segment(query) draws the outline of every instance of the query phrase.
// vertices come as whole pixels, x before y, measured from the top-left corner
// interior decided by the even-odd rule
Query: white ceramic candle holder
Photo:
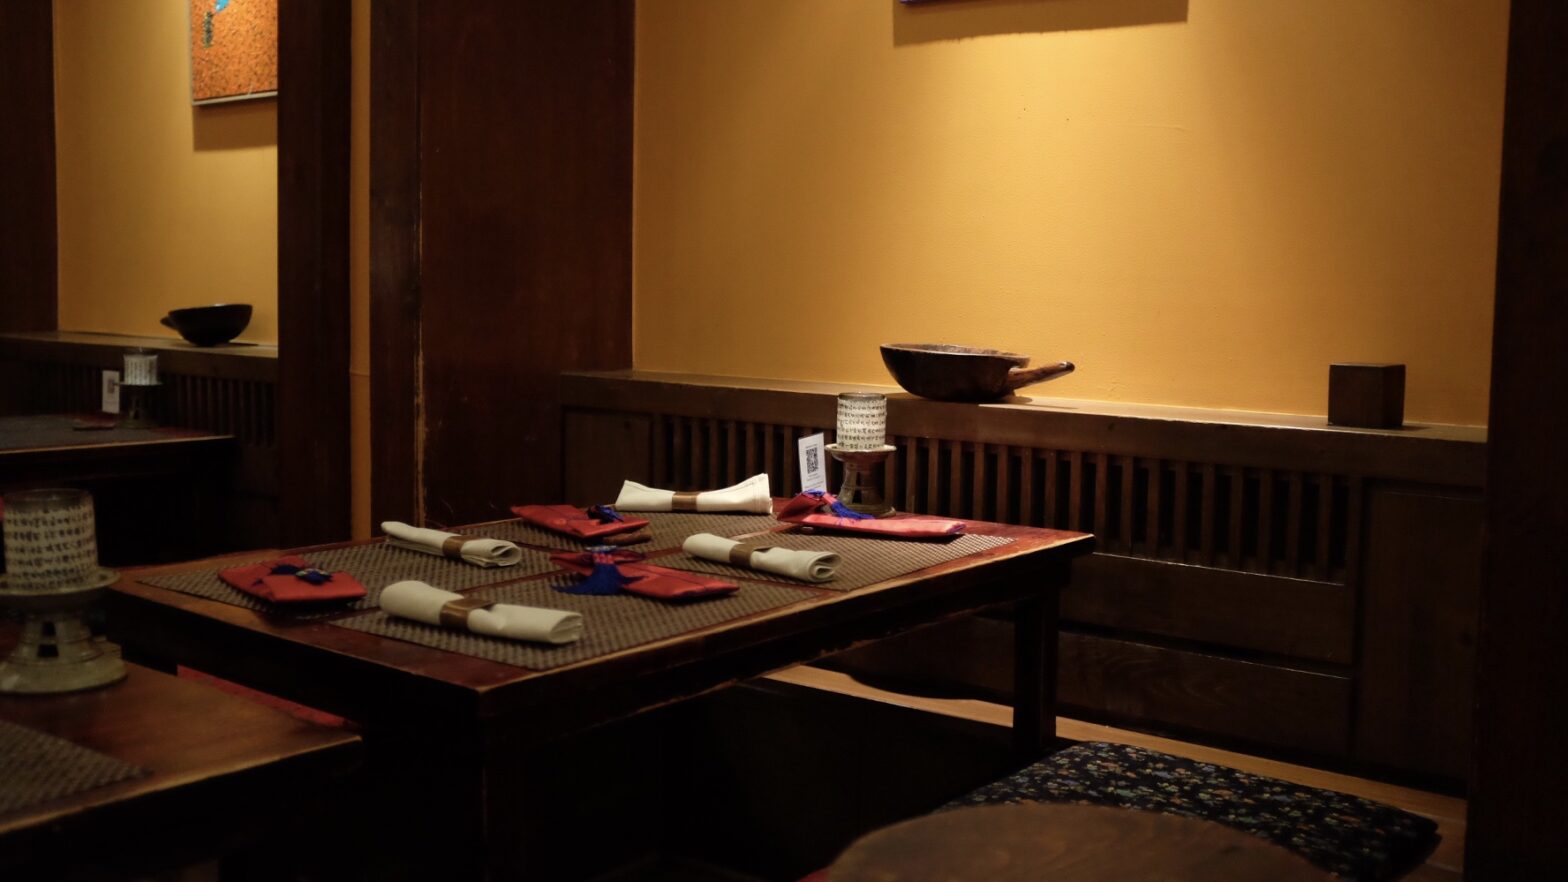
[[[118,648],[92,633],[86,622],[87,611],[118,575],[98,566],[92,497],[83,490],[45,489],[6,494],[3,526],[7,571],[0,579],[0,610],[14,610],[22,614],[21,638],[10,656],[0,663],[0,693],[48,693],[73,691],[106,685],[124,678],[125,672]]]
[[[886,433],[887,397],[880,393],[841,393],[837,398],[836,444],[841,451],[864,451],[880,449],[885,446]]]

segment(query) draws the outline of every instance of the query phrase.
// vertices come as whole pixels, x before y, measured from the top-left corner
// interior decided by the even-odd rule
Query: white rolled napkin
[[[623,511],[663,512],[674,511],[772,513],[772,505],[768,474],[760,473],[732,486],[716,490],[696,492],[678,492],[653,488],[631,481],[625,481],[614,507]]]
[[[381,522],[381,528],[388,537],[389,544],[398,547],[461,560],[483,567],[502,567],[515,565],[521,561],[522,553],[518,546],[508,541],[485,538],[471,538],[437,530],[416,527],[397,521]]]
[[[584,626],[581,613],[497,603],[442,590],[420,581],[400,581],[387,586],[382,590],[379,603],[382,609],[391,614],[425,623],[467,630],[477,634],[528,641],[561,644],[574,642],[582,638]]]
[[[682,549],[695,557],[780,574],[804,581],[823,582],[833,579],[842,561],[837,553],[825,551],[810,551],[760,545],[766,540],[760,536],[754,545],[706,533],[700,533],[687,537]]]

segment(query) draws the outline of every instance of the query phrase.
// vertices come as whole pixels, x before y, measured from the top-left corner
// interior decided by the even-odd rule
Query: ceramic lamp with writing
[[[86,613],[117,574],[98,566],[93,504],[89,493],[73,489],[40,489],[5,495],[3,528],[7,572],[0,579],[0,611],[15,611],[22,615],[21,633],[12,654],[0,662],[0,693],[50,693],[92,688],[121,680],[126,675],[117,649],[95,634],[87,624]]]
[[[156,388],[161,385],[158,374],[158,354],[142,349],[132,349],[124,353],[122,377],[120,383],[124,404],[124,414],[120,425],[129,428],[149,428],[157,425],[153,415],[153,397],[156,393]]]
[[[837,495],[838,500],[853,511],[880,517],[892,514],[894,509],[882,498],[879,466],[896,448],[886,444],[887,398],[882,393],[841,393],[837,400],[836,443],[826,447],[835,460],[845,463],[844,481]]]

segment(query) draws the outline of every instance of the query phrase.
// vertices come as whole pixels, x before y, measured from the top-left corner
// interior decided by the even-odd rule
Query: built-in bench
[[[934,402],[888,388],[890,440],[899,447],[882,474],[888,497],[902,510],[1092,531],[1100,552],[1075,567],[1073,587],[1063,597],[1059,694],[1066,713],[1419,780],[1461,790],[1468,765],[1471,685],[1479,570],[1485,428],[1424,425],[1386,430],[1331,428],[1322,418],[1036,398],[981,405]],[[777,496],[796,491],[795,442],[804,435],[833,429],[836,394],[868,386],[620,371],[566,374],[562,377],[564,473],[569,502],[612,500],[623,477],[681,490],[717,487],[766,470]],[[830,663],[844,671],[1005,700],[1012,632],[1003,618],[976,617],[842,655]]]

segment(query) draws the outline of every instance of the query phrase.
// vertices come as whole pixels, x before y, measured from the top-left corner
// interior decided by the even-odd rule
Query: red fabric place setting
[[[607,547],[597,547],[584,552],[562,552],[551,555],[551,561],[569,571],[586,577],[583,582],[557,589],[567,593],[597,595],[631,593],[655,599],[683,601],[729,595],[737,591],[739,586],[720,578],[648,564],[642,554],[632,550]]]
[[[594,506],[586,510],[567,505],[525,505],[512,507],[511,511],[520,519],[537,527],[582,539],[596,539],[616,546],[650,540],[651,534],[637,532],[650,525],[647,519],[623,515],[610,506]]]
[[[905,516],[889,518],[877,518],[853,512],[840,505],[833,494],[816,491],[797,495],[783,506],[777,514],[778,520],[805,526],[845,532],[899,538],[946,538],[963,534],[968,526],[964,521],[925,516]]]
[[[315,567],[303,558],[291,555],[219,571],[219,576],[225,583],[240,591],[274,603],[285,604],[315,603],[353,600],[367,596],[366,588],[347,572],[326,572]]]

